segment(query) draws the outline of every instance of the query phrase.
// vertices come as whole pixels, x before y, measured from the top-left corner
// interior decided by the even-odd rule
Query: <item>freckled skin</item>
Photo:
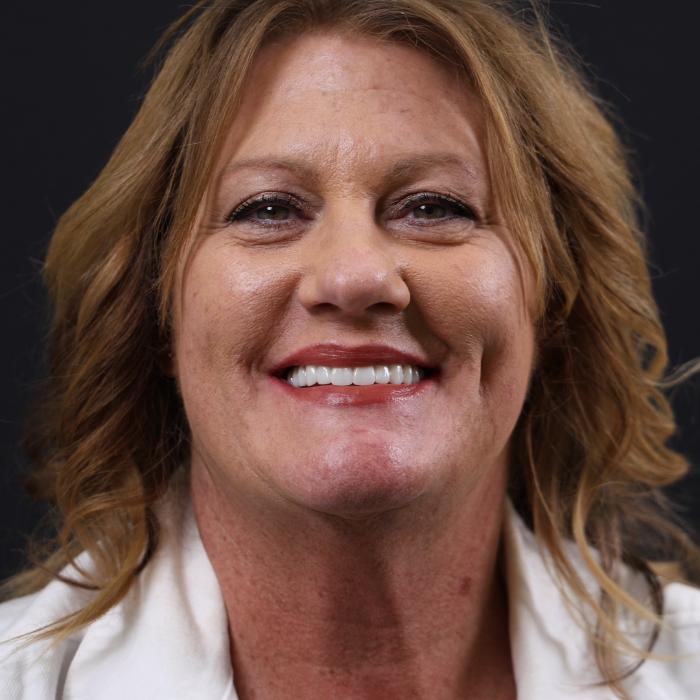
[[[523,404],[533,361],[534,335],[529,313],[531,280],[522,280],[510,235],[490,197],[483,122],[478,101],[439,64],[412,49],[366,39],[320,34],[266,48],[259,56],[205,203],[201,235],[179,287],[174,310],[176,371],[192,433],[192,475],[195,509],[203,538],[228,600],[238,610],[257,610],[258,626],[242,612],[236,634],[258,652],[233,654],[241,678],[263,678],[264,668],[251,673],[262,648],[271,653],[286,642],[284,616],[277,615],[273,636],[262,634],[259,622],[271,606],[310,612],[321,605],[318,620],[357,618],[365,602],[370,621],[402,628],[407,659],[416,647],[407,627],[431,638],[415,607],[430,615],[430,604],[415,602],[443,585],[434,572],[445,571],[445,595],[433,620],[443,626],[440,660],[430,668],[382,676],[377,658],[364,686],[336,672],[322,623],[311,625],[304,654],[324,649],[318,697],[339,683],[351,697],[391,697],[387,687],[414,697],[457,697],[465,680],[459,673],[436,694],[418,692],[427,677],[446,678],[445,660],[459,661],[481,633],[476,622],[468,634],[453,622],[496,603],[493,581],[507,466],[508,441]],[[270,385],[269,367],[291,352],[322,342],[386,344],[426,356],[441,372],[435,384],[418,397],[391,404],[351,407],[328,407],[286,399]],[[486,214],[486,223],[463,218],[420,227],[409,214],[387,217],[387,203],[396,195],[425,191],[457,194]],[[249,221],[226,224],[229,211],[259,192],[290,193],[307,203],[309,212],[278,231]],[[480,176],[470,183],[452,166],[434,166],[391,184],[384,174],[401,158],[447,151],[472,164]],[[316,175],[308,178],[286,170],[231,169],[233,163],[268,157],[301,159]],[[277,697],[273,688],[293,688],[293,673],[276,656],[280,677],[266,680],[267,697]],[[344,659],[367,642],[361,625],[353,634],[344,626]],[[377,534],[391,520],[391,535],[373,538],[346,524],[366,521]],[[249,587],[264,560],[265,579],[285,581],[278,587]],[[379,560],[387,573],[382,594],[371,597]],[[507,698],[508,692],[485,684],[483,697]],[[316,697],[308,674],[300,676],[305,698]],[[348,590],[353,590],[354,608],[343,612]],[[473,683],[470,698],[482,697]],[[419,571],[430,561],[429,577]],[[309,598],[317,589],[331,593]]]

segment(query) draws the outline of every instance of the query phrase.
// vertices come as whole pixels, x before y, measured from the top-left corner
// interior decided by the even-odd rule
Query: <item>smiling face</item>
[[[174,310],[175,367],[192,436],[192,470],[205,470],[230,499],[355,516],[395,509],[426,497],[449,493],[458,501],[483,479],[501,480],[507,464],[507,445],[525,396],[533,359],[534,335],[529,311],[531,283],[521,273],[515,246],[491,199],[484,150],[484,124],[477,99],[436,61],[415,49],[354,36],[320,32],[266,47],[256,60],[203,211],[200,235],[179,283]],[[311,366],[320,381],[390,382],[371,386],[304,386],[295,366]],[[421,367],[421,375],[400,378],[396,365]]]

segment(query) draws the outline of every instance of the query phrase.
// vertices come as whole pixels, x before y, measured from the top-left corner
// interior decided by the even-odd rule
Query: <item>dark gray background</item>
[[[44,295],[38,277],[42,256],[57,217],[86,188],[99,171],[134,114],[151,74],[138,68],[139,62],[165,27],[183,8],[177,0],[124,0],[114,3],[74,0],[70,2],[7,0],[0,6],[0,59],[2,83],[0,122],[3,144],[0,171],[2,190],[2,252],[0,256],[0,320],[3,339],[0,350],[0,577],[6,576],[20,564],[23,533],[30,532],[43,510],[23,496],[19,484],[24,462],[18,447],[23,412],[39,373],[47,315]],[[613,104],[625,123],[625,139],[637,151],[639,180],[651,213],[648,229],[652,243],[654,286],[669,334],[672,363],[677,364],[700,355],[700,277],[697,273],[700,258],[698,170],[700,155],[697,39],[698,11],[692,1],[663,3],[640,0],[602,0],[598,3],[551,2],[551,12],[587,63],[605,99]],[[696,380],[673,394],[681,427],[675,443],[700,465],[700,380]],[[700,479],[695,475],[672,490],[688,521],[700,530]]]

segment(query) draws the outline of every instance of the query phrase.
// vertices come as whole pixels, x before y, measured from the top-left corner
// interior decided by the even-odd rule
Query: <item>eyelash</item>
[[[448,219],[459,218],[466,218],[475,221],[480,219],[472,207],[449,195],[436,192],[425,192],[413,196],[409,196],[404,203],[403,211],[408,208],[420,206],[424,204],[437,204],[453,211],[453,216],[447,217]]]
[[[452,211],[452,215],[434,220],[426,219],[427,223],[422,223],[417,225],[431,225],[431,222],[443,223],[457,218],[465,218],[478,223],[479,218],[473,208],[449,195],[436,192],[425,192],[406,198],[399,212],[411,211],[415,208],[425,204],[435,204]],[[259,209],[266,206],[278,206],[287,207],[303,215],[304,204],[293,195],[281,193],[264,193],[240,204],[226,217],[226,223],[233,224],[248,220]],[[263,223],[264,219],[254,222],[261,226],[274,227],[289,225],[289,220],[268,220],[268,223]],[[391,205],[396,206],[397,202]]]
[[[289,194],[275,193],[266,193],[245,201],[234,209],[228,216],[226,220],[228,224],[234,224],[249,218],[255,211],[265,206],[285,206],[298,212],[302,211],[303,207],[302,203],[295,197]],[[260,222],[263,226],[269,226],[273,224],[264,224]]]

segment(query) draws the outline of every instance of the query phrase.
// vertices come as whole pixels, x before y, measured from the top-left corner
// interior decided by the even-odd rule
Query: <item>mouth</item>
[[[326,386],[331,387],[368,387],[378,385],[390,387],[411,386],[433,377],[438,371],[434,368],[409,364],[382,364],[355,366],[350,365],[346,366],[310,365],[295,365],[281,369],[274,375],[279,379],[286,381],[288,385],[297,389]]]
[[[346,346],[331,343],[312,346],[297,351],[272,368],[270,373],[275,385],[289,397],[323,405],[336,406],[343,405],[358,406],[403,400],[424,393],[436,384],[433,380],[440,374],[438,368],[430,365],[418,355],[385,345],[371,344],[356,346]]]
[[[290,398],[317,405],[331,407],[359,407],[397,404],[423,394],[435,386],[434,378],[438,375],[438,369],[411,365],[393,365],[349,366],[341,367],[318,365],[289,366],[273,375],[274,384],[278,387]]]

